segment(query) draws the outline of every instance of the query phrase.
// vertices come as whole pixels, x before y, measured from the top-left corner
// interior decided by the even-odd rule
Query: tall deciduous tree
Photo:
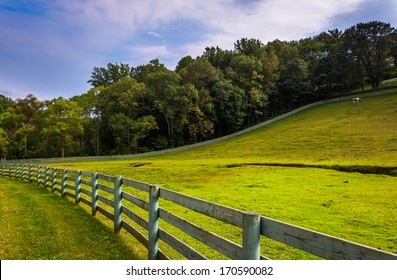
[[[68,141],[71,137],[80,135],[83,133],[82,116],[82,110],[77,103],[60,97],[49,102],[46,109],[43,113],[43,117],[42,121],[44,125],[43,131],[44,135],[51,136],[55,136],[59,138],[59,141],[61,152],[62,159],[65,155],[65,147]]]
[[[361,62],[365,69],[368,76],[368,78],[373,90],[378,90],[380,83],[383,79],[386,71],[393,65],[393,59],[391,51],[393,47],[397,44],[397,36],[396,31],[390,24],[377,21],[373,21],[366,23],[360,23],[347,29],[344,34],[346,39],[346,43],[353,55]]]
[[[108,86],[131,74],[131,69],[128,64],[122,64],[124,63],[118,64],[108,63],[106,68],[104,67],[94,67],[93,72],[92,70],[91,79],[87,81],[94,87],[104,86]]]
[[[8,142],[6,138],[6,135],[3,129],[0,126],[0,161],[6,160],[5,159],[7,155],[7,148]]]

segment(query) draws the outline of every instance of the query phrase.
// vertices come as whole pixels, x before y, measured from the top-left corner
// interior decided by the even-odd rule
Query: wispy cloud
[[[234,0],[215,0],[211,1],[193,0],[169,0],[165,1],[151,0],[92,0],[88,1],[76,0],[58,0],[0,1],[0,35],[2,39],[0,46],[0,82],[2,88],[28,88],[49,93],[50,85],[59,89],[54,95],[78,94],[88,88],[87,82],[93,67],[105,65],[109,62],[121,62],[130,61],[133,66],[157,57],[169,67],[174,66],[181,57],[188,54],[193,56],[200,55],[207,46],[219,46],[225,49],[232,49],[235,41],[244,37],[259,39],[265,43],[274,39],[291,40],[313,35],[321,31],[334,28],[334,20],[337,15],[352,13],[373,0],[283,0],[254,0],[250,1]],[[385,10],[397,9],[397,3],[393,0],[376,0],[377,5]],[[20,83],[24,83],[25,87],[15,87],[18,78]]]
[[[158,33],[151,31],[146,34],[153,36],[157,38],[161,38],[162,36]]]

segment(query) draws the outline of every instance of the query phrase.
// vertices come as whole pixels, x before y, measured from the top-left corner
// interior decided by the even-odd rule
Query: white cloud
[[[115,42],[120,41],[127,36],[132,36],[141,30],[153,36],[159,35],[155,30],[165,24],[175,23],[177,25],[179,20],[187,20],[196,22],[211,32],[205,36],[207,43],[225,47],[236,40],[245,37],[254,37],[265,41],[277,38],[284,39],[295,39],[300,36],[323,30],[336,14],[351,12],[358,8],[360,4],[368,0],[293,0],[289,1],[271,0],[242,1],[230,0],[215,0],[211,1],[193,0],[188,1],[182,0],[170,0],[166,1],[150,0],[143,1],[139,0],[93,0],[89,1],[71,0],[57,0],[56,16],[78,26],[87,29],[88,38],[97,39],[101,36],[108,36],[107,42],[111,41]]]
[[[45,13],[39,17],[35,15],[26,15],[13,19],[13,15],[0,16],[0,22],[12,23],[12,29],[0,24],[0,34],[7,38],[0,44],[0,50],[4,56],[13,53],[15,58],[22,57],[26,63],[34,64],[41,60],[52,59],[47,63],[52,66],[57,62],[60,67],[50,69],[50,75],[57,75],[69,78],[70,73],[79,77],[79,88],[84,88],[92,67],[105,65],[109,62],[133,61],[132,65],[135,66],[139,63],[146,63],[157,56],[168,65],[175,63],[185,55],[199,56],[207,46],[218,46],[225,49],[232,49],[235,41],[244,37],[259,39],[265,43],[274,39],[291,40],[315,34],[332,27],[332,20],[336,15],[353,12],[369,0],[255,0],[251,1],[237,0],[214,0],[210,1],[196,0],[144,0],[54,0],[45,2]],[[161,39],[160,45],[154,45],[153,40],[149,40],[147,35]],[[21,64],[15,64],[15,74],[23,73],[23,69],[18,69]],[[382,2],[394,3],[394,9],[397,9],[397,2],[390,0],[377,0]],[[32,76],[38,74],[26,71],[25,75]],[[69,74],[62,70],[66,64],[68,68]],[[59,88],[66,89],[66,85],[59,83]],[[36,56],[29,62],[27,55]],[[72,81],[66,81],[67,85],[71,87]],[[171,32],[167,27],[172,27]],[[144,36],[146,41],[141,41]]]
[[[162,37],[159,33],[151,31],[147,33],[147,34],[157,38],[161,38]]]

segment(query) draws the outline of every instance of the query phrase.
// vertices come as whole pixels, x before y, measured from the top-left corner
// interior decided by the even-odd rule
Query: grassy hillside
[[[397,177],[378,174],[368,174],[340,172],[333,170],[314,168],[297,168],[289,166],[302,164],[330,166],[334,165],[347,166],[355,165],[375,167],[380,166],[397,166],[397,91],[386,95],[368,97],[358,104],[346,101],[326,105],[307,110],[251,133],[234,138],[227,141],[183,152],[154,157],[119,161],[54,164],[59,167],[87,170],[116,175],[116,174],[155,184],[197,197],[239,209],[256,211],[266,216],[333,235],[381,249],[397,253],[397,232],[395,227],[397,220]],[[279,244],[266,240],[263,254],[275,259],[310,258],[296,250],[289,250]],[[217,228],[213,230],[236,240],[240,238],[233,230]],[[286,166],[267,166],[268,163],[282,163]],[[196,222],[200,222],[200,218],[195,217]]]
[[[339,102],[317,107],[297,114],[281,121],[277,122],[257,131],[223,142],[203,148],[189,151],[182,154],[175,154],[165,157],[171,159],[182,157],[208,159],[223,158],[232,159],[238,161],[261,162],[310,163],[330,164],[391,165],[397,166],[397,115],[397,91],[392,94],[365,98],[361,103],[355,104],[350,101]]]

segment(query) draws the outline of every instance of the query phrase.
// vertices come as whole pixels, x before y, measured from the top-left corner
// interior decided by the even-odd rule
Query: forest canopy
[[[243,38],[235,42],[233,50],[224,50],[218,47],[206,47],[201,56],[194,58],[187,56],[180,59],[173,71],[169,69],[156,58],[144,65],[134,66],[121,63],[110,63],[103,67],[94,67],[88,82],[92,88],[87,92],[68,99],[61,97],[51,100],[40,101],[30,93],[23,99],[12,100],[0,94],[0,159],[125,154],[164,149],[202,141],[229,134],[258,123],[308,103],[347,93],[369,85],[372,90],[377,90],[384,79],[397,77],[397,30],[387,23],[372,21],[365,23],[359,23],[343,31],[336,29],[323,32],[315,36],[295,41],[284,41],[276,40],[264,43],[257,39]]]

